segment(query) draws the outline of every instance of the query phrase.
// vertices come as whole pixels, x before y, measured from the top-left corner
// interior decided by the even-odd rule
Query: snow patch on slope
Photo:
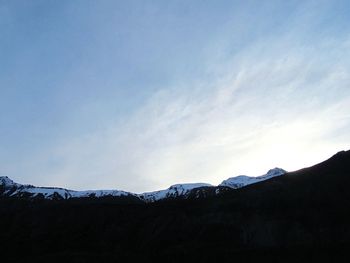
[[[150,192],[144,193],[139,195],[140,198],[148,202],[153,202],[166,198],[173,198],[181,196],[186,197],[193,189],[203,187],[213,187],[212,185],[204,183],[188,183],[186,184],[176,184],[169,187],[168,189]]]
[[[69,192],[71,196],[75,198],[88,197],[94,196],[94,197],[113,196],[124,196],[133,195],[131,193],[119,190],[94,190],[78,191],[74,191],[70,190]]]
[[[6,188],[15,187],[20,186],[20,185],[16,183],[8,177],[6,176],[0,176],[0,185],[5,187]]]
[[[30,185],[25,185],[19,184],[14,182],[6,176],[0,176],[0,186],[3,186],[5,190],[4,194],[8,196],[15,196],[19,195],[28,194],[34,197],[41,195],[45,198],[50,199],[54,199],[52,198],[59,197],[64,199],[73,198],[92,197],[115,196],[123,196],[136,195],[131,193],[123,191],[115,190],[94,190],[80,191],[70,190],[62,188],[50,187],[37,187]]]
[[[203,190],[206,191],[205,187],[214,187],[213,185],[202,183],[194,183],[176,184],[171,186],[167,189],[139,194],[132,193],[118,190],[96,190],[78,191],[61,188],[49,187],[37,187],[30,185],[24,185],[16,183],[6,176],[0,176],[0,185],[3,189],[1,194],[7,196],[18,196],[29,195],[33,197],[41,196],[47,199],[61,198],[63,199],[76,198],[97,197],[112,196],[116,197],[125,196],[134,196],[146,202],[153,202],[168,198],[175,198],[180,197],[185,198],[189,197],[193,189]],[[285,174],[285,170],[279,168],[275,168],[270,170],[264,175],[256,177],[251,177],[243,175],[227,179],[222,182],[215,191],[215,194],[220,194],[220,187],[228,187],[234,189],[240,188],[252,184],[267,180],[271,178]]]
[[[223,181],[219,186],[224,186],[229,187],[235,189],[243,187],[252,184],[264,181],[272,178],[278,176],[280,176],[286,173],[286,171],[280,168],[275,168],[268,171],[267,174],[261,176],[255,177],[250,177],[245,175],[235,176],[237,177],[232,177],[228,179]]]

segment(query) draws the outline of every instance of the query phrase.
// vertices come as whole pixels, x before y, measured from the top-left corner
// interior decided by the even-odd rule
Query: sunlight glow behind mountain
[[[119,189],[135,192],[142,192],[164,188],[176,183],[207,182],[216,185],[224,179],[241,174],[257,176],[276,166],[289,171],[312,165],[342,149],[349,150],[350,132],[350,58],[349,3],[345,1],[240,1],[157,1],[99,2],[93,1],[27,2],[23,5],[15,1],[1,1],[0,6],[1,54],[0,71],[0,173],[21,182],[78,189],[88,188]]]

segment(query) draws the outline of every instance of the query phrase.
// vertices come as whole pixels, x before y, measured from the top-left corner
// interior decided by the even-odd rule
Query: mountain
[[[255,177],[248,177],[250,176],[241,175],[236,177],[232,177],[228,179],[223,181],[219,186],[224,186],[229,187],[235,189],[243,187],[252,184],[261,182],[272,178],[278,176],[280,176],[286,173],[286,171],[280,168],[275,168],[268,171],[267,174],[261,176]]]
[[[2,262],[145,262],[155,262],[159,261],[172,262],[330,262],[348,262],[350,242],[350,190],[350,151],[344,151],[336,154],[329,159],[316,165],[235,189],[226,186],[193,188],[187,198],[177,198],[163,199],[157,202],[119,202],[121,197],[55,199],[10,197],[0,196],[0,250]],[[7,178],[1,179],[10,185],[16,184]],[[218,189],[221,194],[215,194]]]
[[[5,188],[9,188],[7,189],[12,188],[19,187],[20,185],[16,183],[12,180],[6,176],[0,176],[0,186],[4,187]]]
[[[109,196],[107,197],[133,197],[145,202],[153,202],[165,199],[180,198],[197,197],[201,197],[214,194],[218,194],[223,191],[227,187],[235,189],[243,187],[252,184],[267,180],[273,177],[282,175],[286,173],[283,169],[277,168],[269,170],[267,174],[257,177],[253,177],[243,176],[233,177],[223,181],[220,185],[216,186],[204,183],[196,183],[176,184],[171,186],[167,189],[139,194],[118,190],[96,190],[78,191],[55,187],[38,187],[31,185],[24,185],[16,183],[6,176],[0,176],[0,195],[11,197],[30,197],[50,199],[90,198],[89,197],[97,198]]]
[[[38,187],[31,185],[24,185],[16,183],[6,176],[0,176],[0,186],[2,190],[0,188],[0,193],[2,196],[23,197],[40,197],[48,199],[52,199],[57,198],[61,199],[76,198],[96,197],[111,196],[117,197],[122,196],[134,196],[134,194],[128,192],[117,190],[98,190],[78,191],[70,190],[62,188],[52,187]]]
[[[212,185],[204,183],[190,183],[186,184],[176,184],[169,187],[168,189],[151,192],[144,193],[139,195],[139,197],[143,200],[147,202],[153,202],[158,201],[162,199],[177,198],[181,198],[179,197],[185,198],[189,196],[191,192],[195,189],[202,188],[213,187]]]

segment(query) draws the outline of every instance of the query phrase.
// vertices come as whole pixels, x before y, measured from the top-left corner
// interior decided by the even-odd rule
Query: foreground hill
[[[204,194],[205,198],[169,199],[153,203],[143,203],[122,202],[117,198],[107,196],[103,198],[84,198],[61,200],[36,199],[21,197],[12,198],[4,197],[0,198],[0,245],[3,262],[22,262],[26,260],[41,262],[114,262],[128,261],[203,262],[240,262],[269,260],[269,262],[338,262],[349,257],[347,249],[350,245],[350,190],[350,151],[338,153],[328,160],[317,165],[234,190],[228,190],[218,195]]]

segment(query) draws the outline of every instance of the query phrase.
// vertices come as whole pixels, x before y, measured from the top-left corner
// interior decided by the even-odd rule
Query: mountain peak
[[[286,173],[288,172],[286,171],[285,170],[281,168],[276,167],[274,168],[269,170],[266,175],[274,176],[278,176]]]
[[[5,186],[3,187],[8,187],[17,186],[18,184],[16,183],[7,176],[0,176],[0,185]]]
[[[167,189],[139,194],[136,194],[118,190],[100,190],[78,191],[54,187],[38,187],[30,185],[24,185],[16,183],[6,176],[0,176],[0,186],[4,187],[6,191],[5,192],[7,196],[13,196],[25,194],[28,194],[33,197],[42,196],[49,199],[60,198],[66,199],[71,198],[91,197],[114,196],[133,196],[147,202],[154,202],[162,199],[182,197],[180,198],[186,198],[190,196],[194,189],[208,188],[213,188],[217,187],[206,183],[190,183],[176,184],[172,185]],[[233,177],[223,181],[219,186],[226,186],[235,189],[243,187],[251,184],[260,182],[285,173],[287,172],[279,167],[271,169],[264,175],[256,177],[251,177],[244,175]]]
[[[182,184],[177,184],[171,185],[168,189],[150,192],[147,192],[139,195],[140,198],[146,201],[151,202],[157,201],[161,199],[168,198],[172,198],[181,196],[184,197],[188,196],[191,191],[192,190],[196,188],[205,187],[213,187],[212,185],[205,183],[186,183]]]
[[[256,177],[250,177],[245,175],[241,175],[234,177],[232,177],[228,179],[223,181],[219,186],[224,186],[229,187],[235,189],[240,188],[245,186],[263,181],[269,179],[273,177],[280,176],[286,173],[286,171],[280,168],[276,167],[277,168],[270,169],[266,174]]]

